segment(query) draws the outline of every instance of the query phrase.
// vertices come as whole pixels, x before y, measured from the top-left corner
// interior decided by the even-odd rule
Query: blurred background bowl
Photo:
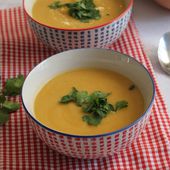
[[[120,37],[120,36],[124,30],[126,28],[131,15],[133,4],[133,0],[125,0],[126,6],[127,6],[125,10],[116,18],[105,24],[90,28],[78,29],[62,29],[48,26],[35,20],[32,16],[32,10],[35,0],[25,0],[23,1],[24,5],[24,10],[27,16],[30,25],[32,29],[40,40],[45,44],[55,50],[59,51],[63,51],[71,49],[80,48],[89,48],[96,47],[100,48],[104,47],[109,44],[110,44]]]
[[[45,142],[49,146],[53,149],[62,154],[69,156],[78,158],[93,159],[104,157],[117,153],[131,145],[134,140],[138,137],[144,128],[149,119],[150,114],[153,103],[155,93],[155,89],[154,85],[153,80],[149,73],[144,66],[131,57],[124,54],[119,53],[112,50],[102,49],[94,49],[76,49],[63,52],[55,55],[45,60],[38,65],[30,72],[25,81],[23,86],[22,93],[22,100],[28,119],[34,130],[41,140]],[[84,67],[88,67],[106,69],[112,70],[121,74],[125,76],[131,80],[137,85],[141,92],[144,98],[144,104],[145,110],[143,114],[135,121],[129,125],[123,128],[113,132],[109,133],[96,135],[86,136],[81,136],[70,134],[62,133],[47,127],[37,120],[34,113],[34,104],[35,98],[40,89],[51,79],[57,75],[70,70]]]

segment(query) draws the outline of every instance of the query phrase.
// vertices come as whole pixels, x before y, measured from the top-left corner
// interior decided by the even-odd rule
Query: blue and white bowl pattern
[[[71,49],[84,48],[94,48],[94,47],[98,48],[102,48],[112,43],[119,38],[122,33],[127,26],[129,20],[131,15],[132,9],[132,5],[125,13],[116,20],[107,25],[96,27],[92,29],[74,30],[64,30],[50,27],[43,25],[39,23],[34,20],[28,15],[28,20],[32,29],[40,40],[45,44],[53,49],[58,51],[58,52],[67,50]]]

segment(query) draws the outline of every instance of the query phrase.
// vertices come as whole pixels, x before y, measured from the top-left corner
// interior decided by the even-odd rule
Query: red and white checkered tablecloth
[[[70,158],[59,154],[56,152],[50,149],[44,144],[40,140],[34,133],[25,116],[25,113],[22,107],[17,113],[12,114],[9,122],[5,125],[0,127],[0,170],[25,169],[65,169],[69,170],[80,169],[91,169],[89,170],[98,169],[104,170],[111,169],[125,169],[129,170],[138,169],[147,169],[170,170],[170,119],[158,86],[155,79],[156,89],[157,96],[156,96],[152,114],[148,123],[145,129],[138,139],[133,144],[133,145],[120,153],[108,158],[95,160],[83,160]],[[23,13],[23,9],[21,7],[0,11],[0,52],[1,74],[1,80],[4,84],[5,79],[19,74],[20,73],[26,76],[33,67],[46,58],[55,53],[47,48],[40,42],[37,39],[30,29],[30,28]],[[131,20],[127,28],[118,41],[111,46],[114,50],[129,54],[145,65],[145,66],[151,73],[154,78],[154,73],[152,67],[143,49],[133,20]]]

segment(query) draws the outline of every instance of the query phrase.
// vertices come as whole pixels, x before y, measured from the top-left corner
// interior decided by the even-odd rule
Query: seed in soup
[[[112,71],[100,69],[92,68],[83,68],[69,71],[62,74],[58,75],[51,80],[42,88],[38,94],[35,99],[34,108],[36,118],[43,124],[48,127],[55,130],[65,133],[77,135],[95,135],[104,133],[108,133],[122,128],[130,124],[140,117],[144,110],[144,101],[141,93],[137,86],[133,87],[133,91],[128,88],[135,84],[130,80],[122,75]],[[82,120],[82,118],[85,114],[81,107],[78,107],[74,102],[70,102],[66,105],[62,104],[58,102],[62,96],[69,94],[71,87],[75,87],[78,89],[86,90],[90,94],[96,91],[111,93],[107,97],[108,103],[114,106],[116,102],[121,101],[127,101],[128,107],[121,109],[116,112],[109,112],[102,120],[97,126],[90,126],[87,122]]]

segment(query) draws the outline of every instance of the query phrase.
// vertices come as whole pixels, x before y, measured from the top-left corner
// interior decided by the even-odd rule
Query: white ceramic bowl
[[[36,134],[49,146],[60,153],[64,154],[68,156],[79,158],[84,158],[93,159],[107,156],[112,155],[116,152],[119,152],[123,149],[129,146],[139,135],[145,126],[148,120],[153,102],[155,93],[155,89],[153,81],[149,73],[146,68],[134,59],[124,54],[119,53],[112,50],[102,49],[76,49],[57,54],[45,60],[34,68],[29,74],[26,79],[23,86],[22,93],[22,98],[23,104],[25,108],[28,119]],[[47,127],[37,120],[34,113],[34,109],[33,109],[35,97],[37,93],[42,87],[45,84],[56,75],[66,71],[81,67],[91,67],[102,68],[112,70],[117,72],[127,77],[133,81],[139,88],[144,98],[145,106],[145,112],[138,119],[128,126],[116,131],[109,133],[92,136],[77,136],[75,135],[62,133]]]
[[[127,7],[118,17],[109,22],[105,23],[105,24],[94,27],[82,29],[64,29],[52,27],[49,26],[39,22],[32,17],[32,10],[35,0],[23,0],[24,4],[24,10],[28,18],[29,23],[32,29],[41,41],[47,45],[55,50],[59,51],[63,51],[71,49],[80,48],[91,48],[96,47],[100,48],[104,47],[119,38],[123,31],[126,27],[130,18],[132,10],[133,2],[133,0],[125,0]]]

